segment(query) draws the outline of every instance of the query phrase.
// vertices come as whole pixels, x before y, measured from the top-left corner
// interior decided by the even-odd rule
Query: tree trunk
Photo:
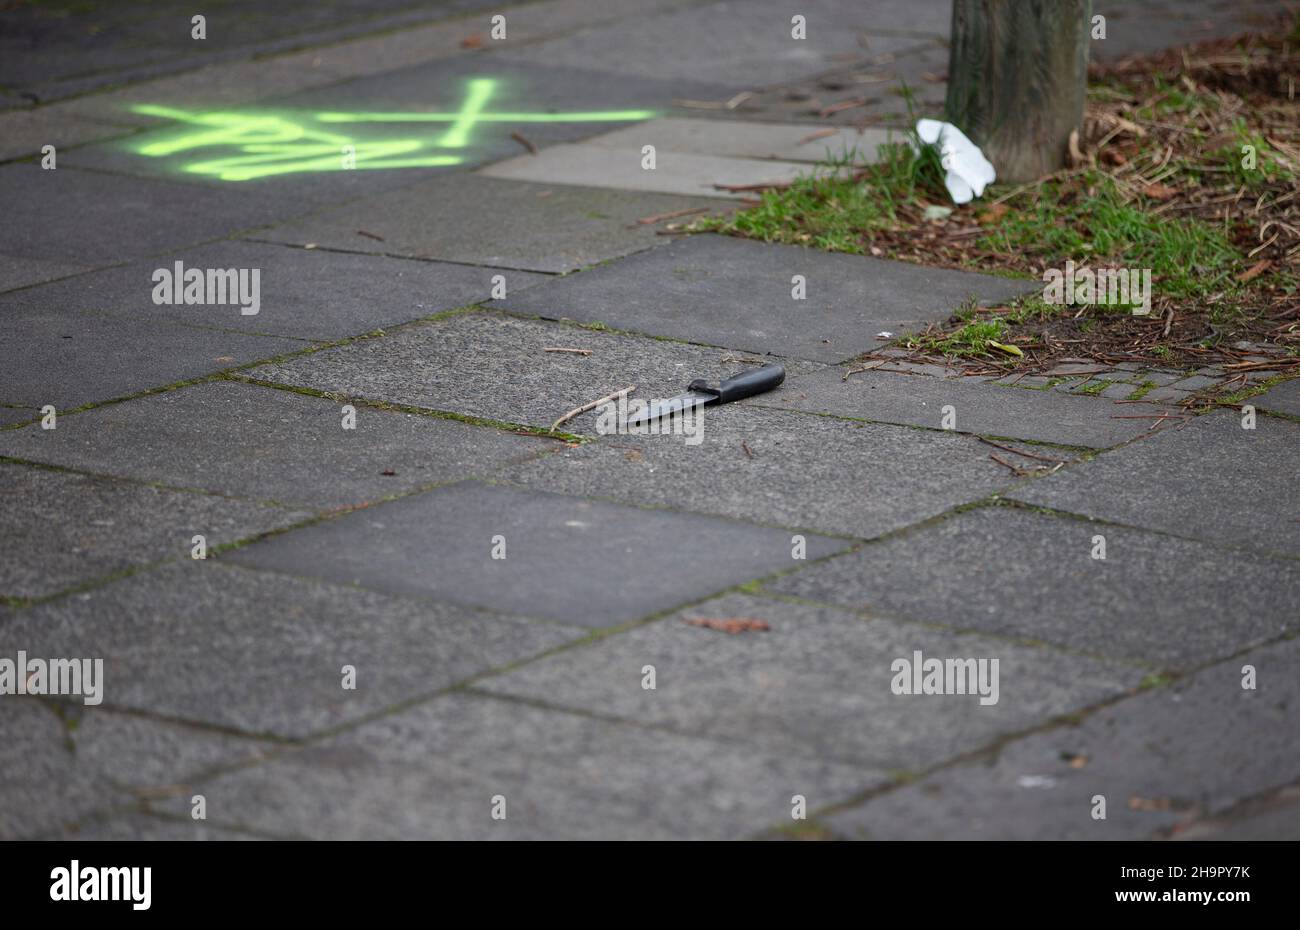
[[[980,146],[997,171],[999,181],[1015,183],[1031,181],[1066,165],[1071,132],[1082,127],[1090,36],[1091,0],[953,0],[952,32],[946,107],[947,119]]]

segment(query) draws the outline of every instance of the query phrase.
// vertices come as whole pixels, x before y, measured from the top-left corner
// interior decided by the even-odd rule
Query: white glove
[[[960,129],[949,123],[931,119],[922,119],[917,122],[916,133],[925,144],[939,144],[946,176],[945,183],[954,203],[964,204],[983,194],[985,187],[995,181],[996,173],[992,164],[986,159],[981,151]]]

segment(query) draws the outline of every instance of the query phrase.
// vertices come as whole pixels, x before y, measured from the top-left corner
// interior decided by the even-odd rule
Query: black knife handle
[[[746,371],[724,380],[718,386],[713,386],[703,379],[697,379],[688,386],[688,390],[706,392],[716,394],[716,403],[726,403],[739,400],[765,392],[775,388],[784,381],[785,371],[782,365],[773,364]]]

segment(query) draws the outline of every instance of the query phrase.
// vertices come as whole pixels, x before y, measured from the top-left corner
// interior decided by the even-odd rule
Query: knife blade
[[[727,403],[771,390],[783,383],[785,375],[784,366],[773,364],[746,371],[726,379],[715,386],[703,379],[694,380],[688,386],[686,392],[666,400],[654,401],[627,419],[625,425],[633,427],[673,414],[691,406]]]

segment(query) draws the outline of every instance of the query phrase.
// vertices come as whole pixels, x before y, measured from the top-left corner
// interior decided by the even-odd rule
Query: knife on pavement
[[[626,425],[632,427],[671,415],[688,407],[726,403],[763,393],[781,385],[785,376],[783,365],[773,364],[748,370],[715,384],[710,383],[704,379],[696,379],[689,384],[685,393],[669,399],[653,402],[627,419]]]

